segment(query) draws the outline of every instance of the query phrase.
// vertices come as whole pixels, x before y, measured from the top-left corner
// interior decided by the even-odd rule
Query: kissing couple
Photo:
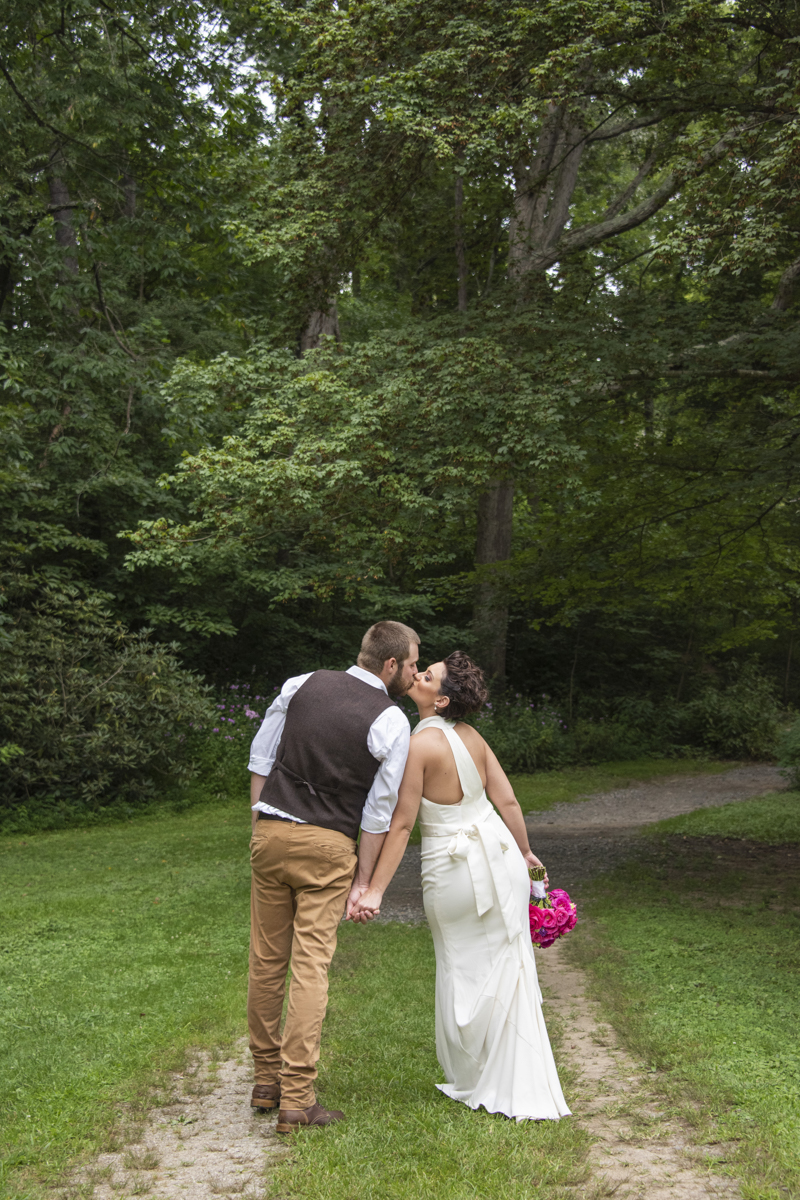
[[[456,651],[421,672],[418,668],[419,635],[403,623],[381,620],[365,633],[356,665],[345,671],[320,670],[288,679],[266,714],[251,746],[252,872],[248,1020],[255,1075],[251,1106],[279,1110],[278,1133],[340,1122],[345,1114],[319,1105],[315,1092],[322,1026],[327,1004],[328,974],[342,917],[364,924],[376,916],[419,814],[424,905],[436,953],[435,1020],[437,1056],[446,1080],[435,1086],[455,1101],[520,1120],[556,1119],[568,1114],[544,1022],[528,919],[529,868],[542,865],[530,849],[524,818],[507,777],[486,741],[463,719],[479,711],[488,697],[482,673],[464,652]],[[416,703],[420,718],[412,737],[408,719],[395,701],[406,695]],[[289,965],[292,973],[285,1025],[280,1030]]]

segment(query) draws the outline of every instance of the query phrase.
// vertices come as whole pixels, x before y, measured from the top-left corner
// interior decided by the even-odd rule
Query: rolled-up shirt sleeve
[[[370,728],[367,741],[369,752],[379,761],[380,765],[367,797],[362,816],[361,827],[366,833],[387,833],[398,798],[399,787],[404,773],[409,748],[410,728],[408,720],[400,708],[392,706],[381,713]]]
[[[268,709],[251,745],[249,768],[250,772],[263,776],[268,776],[272,768],[285,723],[286,713],[290,701],[300,687],[310,678],[311,672],[288,679],[284,684],[279,694]]]

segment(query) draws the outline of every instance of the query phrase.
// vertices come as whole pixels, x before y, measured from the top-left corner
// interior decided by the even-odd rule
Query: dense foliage
[[[0,825],[5,830],[67,824],[76,816],[89,821],[108,814],[123,816],[191,769],[186,743],[193,725],[211,726],[214,713],[200,680],[181,667],[172,648],[150,642],[146,632],[131,633],[113,618],[96,595],[83,595],[75,585],[32,587],[27,579],[6,580],[7,614],[13,617],[3,632],[4,681],[0,699],[0,729],[14,736],[0,760]]]
[[[218,681],[227,670],[275,681],[304,667],[346,665],[366,624],[392,614],[422,629],[424,658],[471,646],[499,688],[551,697],[580,754],[594,759],[626,744],[700,745],[713,753],[765,753],[774,695],[797,704],[800,679],[793,667],[800,591],[796,505],[798,479],[797,204],[800,5],[794,0],[544,0],[510,9],[496,0],[358,3],[289,0],[40,4],[22,0],[0,35],[0,116],[6,149],[0,169],[0,357],[2,361],[0,555],[5,573],[34,575],[71,603],[106,606],[112,620],[152,646],[177,639],[182,663]],[[767,684],[748,685],[735,665],[754,657]],[[9,710],[1,739],[23,745],[21,718]],[[6,594],[6,618],[27,628]]]

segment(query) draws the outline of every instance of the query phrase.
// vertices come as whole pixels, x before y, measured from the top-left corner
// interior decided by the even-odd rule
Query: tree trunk
[[[583,124],[579,116],[560,105],[549,104],[536,146],[525,160],[520,159],[515,168],[515,197],[509,228],[509,280],[517,286],[521,299],[530,298],[537,286],[544,286],[545,275],[538,264],[543,252],[557,243],[566,226],[584,147]],[[502,686],[505,678],[508,608],[501,586],[488,580],[478,586],[475,601],[473,628],[479,661],[489,677]],[[476,564],[484,565],[506,561],[510,558],[513,525],[513,481],[497,481],[479,501]],[[456,196],[457,222],[461,221],[458,190]]]
[[[653,445],[655,428],[655,404],[653,395],[649,394],[644,399],[643,406],[644,410],[645,440],[648,448],[652,449]]]
[[[78,244],[73,221],[72,203],[69,192],[62,175],[65,165],[64,158],[60,149],[57,145],[51,152],[46,172],[52,211],[55,223],[56,242],[64,252],[63,265],[66,277],[77,275],[79,269],[77,257]]]
[[[13,296],[14,283],[13,272],[14,264],[12,258],[8,257],[0,261],[0,315],[9,333],[13,331],[13,319],[11,314],[3,318],[3,313],[7,300]]]
[[[478,585],[473,616],[473,628],[477,659],[489,679],[502,686],[505,679],[508,606],[503,587],[495,575],[484,580]],[[489,566],[509,561],[511,550],[513,495],[513,483],[506,481],[495,481],[479,499],[476,551],[477,566]]]
[[[574,655],[570,673],[568,703],[568,719],[572,724],[573,712],[574,680],[578,659],[578,655],[580,643],[580,626],[577,627]]]
[[[300,349],[301,353],[319,346],[323,336],[332,335],[338,340],[340,335],[335,300],[328,311],[316,310],[312,311],[300,338]]]
[[[126,172],[123,176],[123,205],[122,210],[124,218],[131,219],[135,218],[136,212],[136,182],[134,178]]]
[[[581,121],[564,107],[550,104],[533,154],[530,159],[520,159],[515,167],[515,190],[514,205],[509,226],[509,277],[516,281],[524,296],[542,273],[539,262],[545,254],[556,246],[566,227],[585,143]]]
[[[468,273],[463,223],[463,178],[460,174],[456,176],[455,189],[455,225],[456,257],[458,276],[458,311],[466,314],[468,301],[467,284],[467,277]]]

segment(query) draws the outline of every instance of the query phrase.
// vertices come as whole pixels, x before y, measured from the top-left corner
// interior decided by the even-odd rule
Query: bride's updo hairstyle
[[[488,700],[488,691],[483,673],[479,667],[462,651],[457,650],[444,659],[445,672],[440,683],[440,695],[449,697],[449,704],[441,710],[440,715],[449,720],[457,721],[479,711]]]

